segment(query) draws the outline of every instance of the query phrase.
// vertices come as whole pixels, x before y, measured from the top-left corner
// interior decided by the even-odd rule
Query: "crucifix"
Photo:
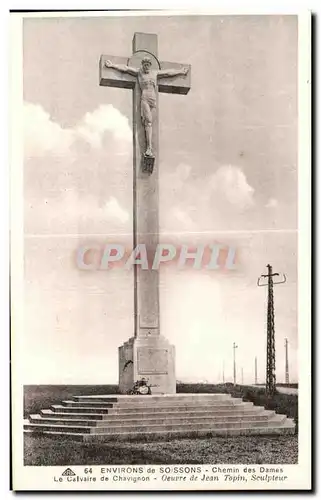
[[[128,58],[102,55],[100,59],[100,85],[105,86],[132,89],[133,93],[133,240],[134,248],[139,248],[139,244],[143,244],[154,253],[158,243],[159,221],[158,170],[159,160],[158,137],[158,92],[178,94],[187,94],[190,89],[190,65],[158,61],[157,34],[135,33],[133,39],[133,54]],[[160,333],[159,316],[159,277],[158,270],[149,269],[143,269],[138,265],[134,265],[134,336],[119,348],[119,385],[122,392],[129,390],[137,379],[147,377],[155,388],[154,393],[176,393],[176,386],[174,362],[174,349]]]
[[[155,158],[152,149],[152,133],[153,111],[156,110],[157,101],[156,94],[156,89],[158,81],[162,78],[177,76],[182,75],[187,75],[189,69],[187,67],[180,69],[163,69],[155,70],[151,68],[152,64],[152,60],[149,56],[145,56],[141,62],[141,68],[137,68],[126,65],[113,63],[109,60],[105,61],[105,66],[112,69],[135,76],[138,80],[139,87],[141,92],[140,103],[140,107],[141,121],[145,131],[146,145],[146,150],[143,157]]]

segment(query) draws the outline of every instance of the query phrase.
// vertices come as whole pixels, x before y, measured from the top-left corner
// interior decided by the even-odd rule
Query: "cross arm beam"
[[[275,276],[279,276],[281,274],[277,273],[274,273],[270,275],[261,275],[260,279],[259,277],[257,283],[258,286],[268,286],[268,283],[262,283],[262,279],[264,279]],[[273,285],[282,284],[286,282],[286,277],[284,273],[283,276],[283,280],[281,281],[273,281]]]
[[[189,91],[191,87],[191,66],[187,64],[183,64],[168,62],[160,62],[161,68],[159,71],[158,82],[158,88],[160,92],[165,93],[169,93],[186,95]],[[183,74],[183,69],[185,68],[189,69],[186,75]]]
[[[128,58],[122,57],[118,57],[107,55],[102,55],[100,59],[99,68],[99,85],[104,86],[129,89],[133,89],[137,80],[136,73],[137,75],[137,68],[132,68],[128,66]],[[168,93],[186,95],[189,91],[191,87],[191,66],[187,64],[181,64],[169,62],[161,62],[161,69],[159,70],[158,85],[158,90],[163,93]],[[113,64],[118,66],[118,70],[112,67],[106,67],[105,63],[109,60]],[[186,75],[183,74],[183,69],[185,68],[189,69]]]
[[[134,74],[136,71],[136,69],[127,67],[128,58],[122,57],[118,57],[106,55],[102,55],[100,59],[99,68],[99,84],[102,86],[106,86],[113,87],[130,89],[134,88],[136,81],[136,77]],[[120,67],[117,69],[108,67],[107,68],[105,64],[108,60]],[[128,69],[126,71],[126,66]]]

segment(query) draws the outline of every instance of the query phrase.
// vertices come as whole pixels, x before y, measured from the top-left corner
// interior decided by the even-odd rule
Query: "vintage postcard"
[[[13,489],[70,491],[107,490],[309,490],[311,486],[311,397],[310,252],[311,162],[310,157],[311,19],[309,13],[173,12],[83,12],[11,13],[10,99],[11,129],[12,440]]]

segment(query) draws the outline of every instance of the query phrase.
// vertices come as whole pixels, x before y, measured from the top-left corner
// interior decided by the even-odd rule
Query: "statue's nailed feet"
[[[144,155],[145,157],[149,157],[154,158],[154,155],[151,148],[147,148],[145,153]]]

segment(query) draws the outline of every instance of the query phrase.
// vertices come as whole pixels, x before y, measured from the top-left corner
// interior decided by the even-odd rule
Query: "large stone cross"
[[[156,251],[159,235],[159,207],[158,184],[159,147],[158,138],[158,92],[181,94],[187,94],[190,88],[190,65],[158,61],[157,35],[141,33],[135,33],[133,39],[133,54],[130,58],[102,55],[100,59],[100,85],[133,90],[133,237],[134,248],[143,243],[148,251]],[[153,393],[176,393],[176,386],[174,362],[174,347],[169,345],[167,340],[160,335],[159,312],[159,270],[152,270],[149,262],[149,270],[143,269],[138,265],[134,265],[134,313],[135,317],[134,336],[119,349],[119,381],[121,392],[127,392],[136,380],[145,377],[155,386]],[[144,73],[144,64],[148,65],[149,73]]]

